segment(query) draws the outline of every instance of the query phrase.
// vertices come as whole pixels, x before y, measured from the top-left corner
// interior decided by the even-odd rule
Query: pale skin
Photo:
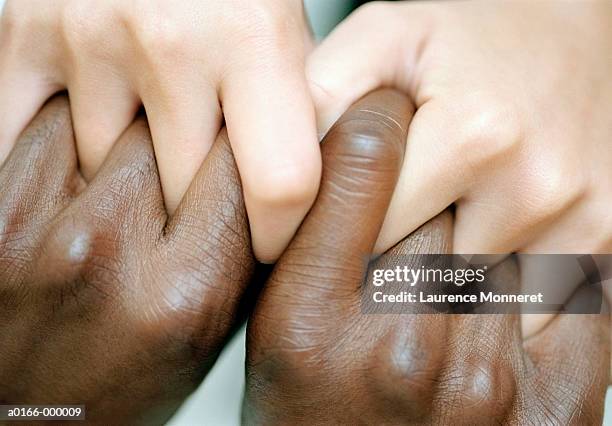
[[[570,1],[376,2],[365,5],[346,19],[308,58],[307,73],[317,108],[319,130],[323,133],[350,104],[376,86],[392,86],[410,94],[417,108],[409,133],[403,169],[376,247],[381,253],[452,203],[456,206],[453,248],[456,253],[612,253],[612,19],[612,3],[605,1]],[[533,334],[551,318],[532,316],[524,319],[524,335]]]
[[[324,130],[344,108],[370,89],[380,85],[396,86],[411,94],[418,109],[411,126],[402,177],[377,245],[381,251],[454,202],[458,208],[454,246],[457,253],[564,252],[600,253],[612,251],[612,77],[612,4],[608,2],[511,2],[478,2],[418,3],[371,3],[352,15],[313,53],[308,62],[308,75],[314,89],[320,125]]]
[[[113,143],[131,121],[140,104],[144,104],[150,122],[167,210],[172,213],[209,149],[224,116],[242,179],[256,256],[263,261],[274,261],[289,242],[316,195],[321,170],[317,138],[355,101],[378,86],[392,86],[410,94],[418,109],[410,128],[402,173],[377,244],[377,252],[383,252],[454,202],[456,206],[455,253],[565,252],[612,253],[612,62],[612,5],[609,1],[575,2],[482,1],[466,2],[373,2],[357,10],[311,53],[301,0],[216,0],[161,2],[9,0],[4,14],[0,42],[0,162],[17,136],[49,94],[66,86],[71,98],[81,167],[86,178],[94,175]]]
[[[225,121],[241,176],[255,253],[260,260],[270,262],[276,259],[287,244],[314,200],[320,179],[321,162],[316,130],[315,113],[304,71],[305,56],[312,46],[301,0],[183,0],[176,2],[161,0],[7,0],[0,27],[0,164],[5,159],[20,133],[50,95],[65,88],[69,93],[81,172],[88,181],[92,180],[114,143],[129,125],[142,104],[148,116],[167,212],[172,214],[185,193]]]

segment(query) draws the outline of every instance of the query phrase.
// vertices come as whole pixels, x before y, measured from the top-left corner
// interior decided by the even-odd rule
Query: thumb
[[[416,13],[419,8],[404,4],[392,4],[385,2],[373,2],[360,7],[341,23],[313,52],[307,60],[306,73],[317,112],[318,133],[323,136],[344,112],[356,101],[369,92],[381,87],[393,87],[413,96],[413,90],[418,59],[427,35],[428,21],[422,13]],[[409,6],[411,13],[404,13]]]
[[[281,257],[264,291],[265,295],[284,298],[291,294],[292,302],[274,300],[275,308],[282,305],[289,307],[291,318],[303,318],[304,308],[310,313],[310,301],[334,299],[338,301],[337,306],[348,304],[352,305],[361,283],[366,265],[364,261],[371,253],[385,215],[398,176],[403,154],[407,130],[413,111],[412,105],[406,97],[394,91],[384,90],[371,93],[356,103],[334,126],[322,143],[323,167],[323,176],[317,200],[289,246]],[[309,301],[296,307],[296,300]]]

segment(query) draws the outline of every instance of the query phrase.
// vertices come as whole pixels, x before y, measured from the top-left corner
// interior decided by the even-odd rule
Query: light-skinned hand
[[[50,95],[62,89],[68,89],[76,134],[80,169],[87,180],[92,180],[114,143],[130,124],[141,105],[145,108],[152,132],[156,157],[167,211],[174,212],[213,143],[225,119],[243,184],[255,253],[263,261],[274,261],[289,241],[315,197],[320,177],[320,151],[317,143],[315,115],[304,72],[304,61],[311,42],[301,0],[189,0],[178,2],[158,0],[135,1],[107,0],[8,0],[5,5],[0,26],[0,164],[5,159],[21,132]]]
[[[453,203],[457,206],[453,246],[456,253],[508,253],[513,252],[576,253],[612,253],[612,44],[612,3],[608,1],[561,2],[495,1],[459,2],[376,2],[367,4],[348,17],[309,57],[306,70],[317,109],[321,134],[355,101],[377,86],[391,86],[410,94],[418,108],[410,128],[402,173],[376,246],[381,253]]]

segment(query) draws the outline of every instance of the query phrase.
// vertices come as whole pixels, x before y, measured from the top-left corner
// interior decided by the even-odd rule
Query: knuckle
[[[322,372],[333,368],[331,363],[316,353],[316,349],[303,347],[299,342],[304,336],[300,333],[293,333],[283,332],[281,336],[277,336],[283,341],[277,340],[277,346],[271,346],[266,348],[267,357],[262,354],[258,357],[250,356],[251,372],[259,377],[259,381],[275,387],[300,386],[309,386],[320,381]]]
[[[378,342],[370,357],[370,367],[373,372],[369,377],[371,387],[377,391],[372,393],[379,395],[387,401],[391,400],[399,403],[406,410],[418,417],[424,416],[431,411],[431,407],[437,387],[436,382],[444,359],[442,333],[415,333],[411,335],[407,335],[396,329]]]
[[[84,280],[90,282],[101,282],[107,284],[120,281],[118,277],[118,267],[116,260],[120,251],[120,243],[109,234],[98,231],[94,225],[75,215],[69,213],[59,219],[42,244],[40,255],[37,264],[37,269],[45,274],[41,281],[50,286],[62,286],[78,280]]]
[[[473,353],[463,360],[454,364],[442,387],[447,393],[441,396],[457,409],[461,410],[464,417],[472,422],[479,423],[487,419],[491,420],[502,421],[513,403],[516,386],[514,376],[510,367],[499,361],[490,360],[487,356]]]
[[[291,26],[291,22],[287,21],[282,13],[280,13],[274,8],[259,2],[250,2],[246,8],[245,12],[246,20],[246,26],[244,21],[236,22],[246,33],[249,39],[254,40],[268,39],[269,40],[279,40],[287,37],[290,32]]]
[[[108,35],[108,28],[113,26],[114,23],[107,12],[104,5],[90,2],[70,2],[61,10],[60,17],[60,36],[67,51],[73,61],[78,61],[82,59],[84,55],[91,57],[100,53],[97,47],[103,44],[108,44],[109,40]]]
[[[269,172],[260,174],[244,182],[245,193],[248,198],[261,205],[272,207],[283,207],[302,206],[311,203],[316,196],[318,189],[321,173],[321,166],[319,158],[312,161],[304,161],[296,162],[287,166],[279,167],[271,167]]]
[[[185,59],[186,55],[196,37],[193,27],[189,25],[182,25],[176,20],[170,19],[166,19],[154,11],[146,12],[137,19],[129,19],[129,25],[131,28],[131,32],[144,57],[153,62],[168,63],[180,59]]]
[[[248,230],[242,229],[239,235],[225,225],[223,221],[211,220],[221,224],[206,230],[203,235],[201,226],[185,227],[189,231],[181,233],[180,238],[161,251],[161,255],[165,258],[170,254],[173,260],[158,263],[165,269],[154,272],[151,285],[143,290],[143,298],[148,299],[153,309],[148,308],[143,320],[147,327],[153,330],[166,329],[169,335],[195,347],[208,341],[200,332],[206,329],[206,324],[215,323],[218,333],[208,336],[223,335],[227,329],[235,325],[239,303],[253,271],[254,265],[249,247]]]
[[[525,198],[533,217],[535,221],[545,220],[554,217],[567,209],[587,194],[587,180],[585,175],[568,170],[568,168],[548,159],[543,159],[540,163],[535,163],[539,160],[534,160],[530,165],[525,187],[528,190]]]
[[[521,125],[518,115],[509,103],[495,97],[480,94],[471,97],[468,101],[465,108],[460,115],[460,125],[459,134],[455,148],[461,156],[467,156],[475,166],[503,156],[517,148],[521,140]]]
[[[253,318],[249,325],[248,332],[248,337],[253,343],[250,347],[248,362],[252,374],[258,375],[262,383],[277,386],[306,386],[320,381],[326,376],[324,372],[337,366],[340,361],[331,355],[335,352],[332,348],[339,344],[335,338],[337,334],[335,330],[330,330],[329,325],[325,320],[317,318],[306,318],[302,315],[296,314],[296,307],[287,303],[275,305],[274,309],[267,309]],[[262,305],[266,305],[273,300],[267,299]],[[275,297],[274,301],[281,301],[280,300]],[[305,302],[312,305],[312,301]]]
[[[196,213],[193,218],[182,213],[183,219],[187,221],[183,232],[168,245],[151,253],[152,265],[161,265],[150,272],[146,285],[137,290],[140,298],[147,300],[142,309],[136,309],[134,320],[141,334],[155,341],[161,340],[191,348],[198,358],[207,357],[221,346],[228,331],[236,325],[241,298],[252,275],[254,264],[249,247],[246,219],[241,220],[239,232],[229,223],[237,219],[225,217],[226,213],[233,217],[235,206],[225,206],[225,201],[222,205],[211,207],[211,211],[228,210],[220,215],[206,218],[213,226],[202,227],[200,215]],[[214,330],[210,329],[209,324],[215,324]]]
[[[84,35],[89,33],[89,28],[88,24],[89,20],[85,8],[82,3],[86,2],[73,2],[62,8],[60,16],[60,24],[65,42],[69,46],[73,46],[86,38]]]
[[[260,62],[263,66],[270,61],[287,66],[294,66],[298,64],[303,67],[304,58],[295,51],[296,44],[302,41],[304,22],[298,22],[293,14],[288,15],[273,7],[257,2],[250,2],[244,9],[240,15],[233,18],[229,25],[233,30],[231,41],[241,45],[245,48],[235,51],[240,54],[248,53],[244,58],[235,57],[238,64],[242,61],[255,59],[256,63]],[[294,52],[288,56],[287,52]]]
[[[205,357],[218,350],[231,327],[236,326],[239,293],[237,288],[233,294],[219,282],[215,282],[215,287],[210,286],[208,281],[204,282],[198,274],[190,273],[177,274],[166,270],[157,270],[146,281],[147,285],[138,290],[138,296],[147,301],[141,309],[134,309],[133,322],[140,335],[154,341],[164,341],[173,346],[189,347],[198,358]],[[214,330],[210,328],[210,324],[214,324]]]

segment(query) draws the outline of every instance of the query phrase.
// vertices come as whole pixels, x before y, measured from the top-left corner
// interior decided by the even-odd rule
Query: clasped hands
[[[163,423],[203,380],[228,338],[244,318],[248,317],[246,387],[243,414],[245,424],[344,424],[457,423],[557,423],[594,424],[601,421],[609,364],[609,324],[606,316],[558,315],[533,337],[523,343],[517,315],[363,315],[359,306],[365,259],[373,250],[400,172],[413,106],[407,97],[389,89],[370,94],[353,105],[333,126],[322,143],[323,178],[316,202],[258,294],[253,293],[254,258],[239,177],[225,131],[221,133],[173,216],[167,216],[147,123],[139,116],[115,145],[95,178],[87,184],[79,172],[68,102],[64,97],[52,98],[24,132],[0,170],[0,366],[0,403],[86,404],[88,422],[103,424]],[[447,210],[382,255],[381,262],[406,253],[452,253],[453,217]],[[517,266],[507,260],[495,269],[509,280],[518,280]]]

